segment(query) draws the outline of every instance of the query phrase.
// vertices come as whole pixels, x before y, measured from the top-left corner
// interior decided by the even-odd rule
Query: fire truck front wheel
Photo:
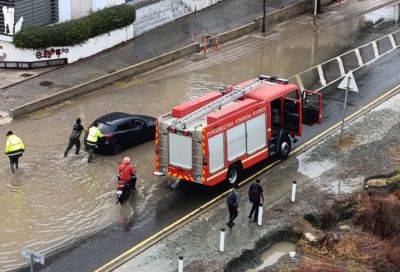
[[[237,184],[240,178],[241,173],[242,171],[241,167],[237,164],[234,164],[229,167],[227,175],[227,180],[231,185],[236,184]]]
[[[291,150],[291,141],[289,137],[289,136],[285,135],[287,136],[282,137],[281,142],[280,140],[279,150],[279,154],[281,158],[286,158],[289,154]]]

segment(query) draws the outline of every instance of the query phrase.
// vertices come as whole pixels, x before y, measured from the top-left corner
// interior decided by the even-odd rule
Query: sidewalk
[[[234,228],[226,232],[225,253],[218,253],[220,228],[224,227],[227,220],[227,210],[225,201],[169,236],[114,270],[119,272],[132,271],[177,271],[178,256],[184,256],[184,271],[247,271],[256,267],[262,263],[259,256],[274,243],[281,241],[293,241],[293,229],[297,227],[304,233],[310,231],[318,235],[318,231],[309,225],[298,227],[299,222],[304,223],[303,215],[316,213],[325,204],[341,198],[351,193],[362,190],[365,178],[372,175],[391,172],[399,167],[398,153],[400,149],[400,140],[397,133],[400,128],[400,93],[345,127],[345,144],[339,144],[337,132],[300,155],[293,156],[279,166],[261,176],[263,186],[267,200],[262,228],[251,222],[247,217],[251,207],[247,197],[248,185],[241,189],[241,209]],[[291,180],[297,180],[298,188],[295,204],[290,202]],[[267,269],[262,271],[276,271]]]
[[[199,12],[185,17],[173,23],[165,25],[161,27],[136,38],[132,41],[126,44],[118,46],[100,54],[67,66],[61,68],[11,87],[0,91],[0,110],[6,111],[11,108],[15,108],[39,98],[43,98],[62,90],[94,79],[108,74],[115,71],[157,56],[170,51],[178,49],[191,43],[191,35],[194,33],[199,33],[204,29],[208,35],[215,35],[243,25],[262,15],[262,3],[258,0],[226,0],[215,5],[205,9]],[[274,11],[277,7],[286,6],[300,1],[298,0],[278,0],[273,2],[273,7],[268,7],[269,12]],[[44,86],[39,84],[44,81],[50,82],[53,84]]]

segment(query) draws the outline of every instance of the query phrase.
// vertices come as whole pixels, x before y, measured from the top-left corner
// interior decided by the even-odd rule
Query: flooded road
[[[276,74],[288,77],[353,48],[398,29],[396,22],[398,16],[396,8],[387,8],[329,28],[320,33],[307,35],[278,44],[271,44],[270,39],[280,39],[277,33],[264,37],[255,34],[226,45],[217,53],[212,53],[205,59],[199,61],[196,56],[178,62],[144,75],[116,83],[90,95],[39,111],[2,127],[2,132],[11,129],[25,141],[27,149],[20,163],[20,169],[15,175],[11,175],[7,158],[0,156],[0,271],[12,269],[25,264],[18,251],[24,246],[45,253],[50,253],[73,244],[73,248],[52,259],[44,271],[89,271],[134,245],[224,190],[224,186],[213,188],[199,188],[195,186],[184,186],[175,190],[170,189],[168,181],[162,182],[152,175],[154,168],[153,143],[148,143],[128,150],[116,156],[96,156],[92,164],[87,164],[84,155],[74,156],[72,151],[66,160],[62,155],[75,119],[78,115],[86,126],[100,115],[115,111],[119,111],[157,116],[168,111],[175,105],[225,83],[237,83],[261,74]],[[138,190],[131,203],[133,215],[126,226],[117,225],[120,213],[114,194],[117,164],[125,156],[131,156],[134,162],[139,164]],[[288,27],[289,22],[275,27],[276,31]],[[96,233],[90,240],[82,239]],[[130,213],[129,207],[125,207],[124,213]],[[304,24],[308,24],[309,18],[305,17]]]

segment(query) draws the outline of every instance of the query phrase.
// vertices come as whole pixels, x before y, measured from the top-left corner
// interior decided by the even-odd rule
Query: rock
[[[316,242],[317,240],[315,236],[309,232],[308,232],[304,234],[305,238],[309,241],[312,242]]]
[[[371,187],[369,186],[376,187],[382,187],[387,185],[391,182],[387,179],[383,178],[378,178],[380,179],[373,179],[369,180],[365,183],[365,187]]]
[[[339,225],[339,230],[344,231],[350,231],[351,229],[351,227],[347,225],[341,225],[340,227]]]

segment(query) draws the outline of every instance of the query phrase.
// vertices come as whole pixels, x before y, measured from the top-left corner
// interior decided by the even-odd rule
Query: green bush
[[[119,5],[100,10],[82,18],[48,26],[36,26],[24,28],[14,36],[14,45],[19,48],[30,49],[43,49],[51,47],[72,46],[82,44],[89,39],[129,25],[135,21],[135,9],[130,5]]]

